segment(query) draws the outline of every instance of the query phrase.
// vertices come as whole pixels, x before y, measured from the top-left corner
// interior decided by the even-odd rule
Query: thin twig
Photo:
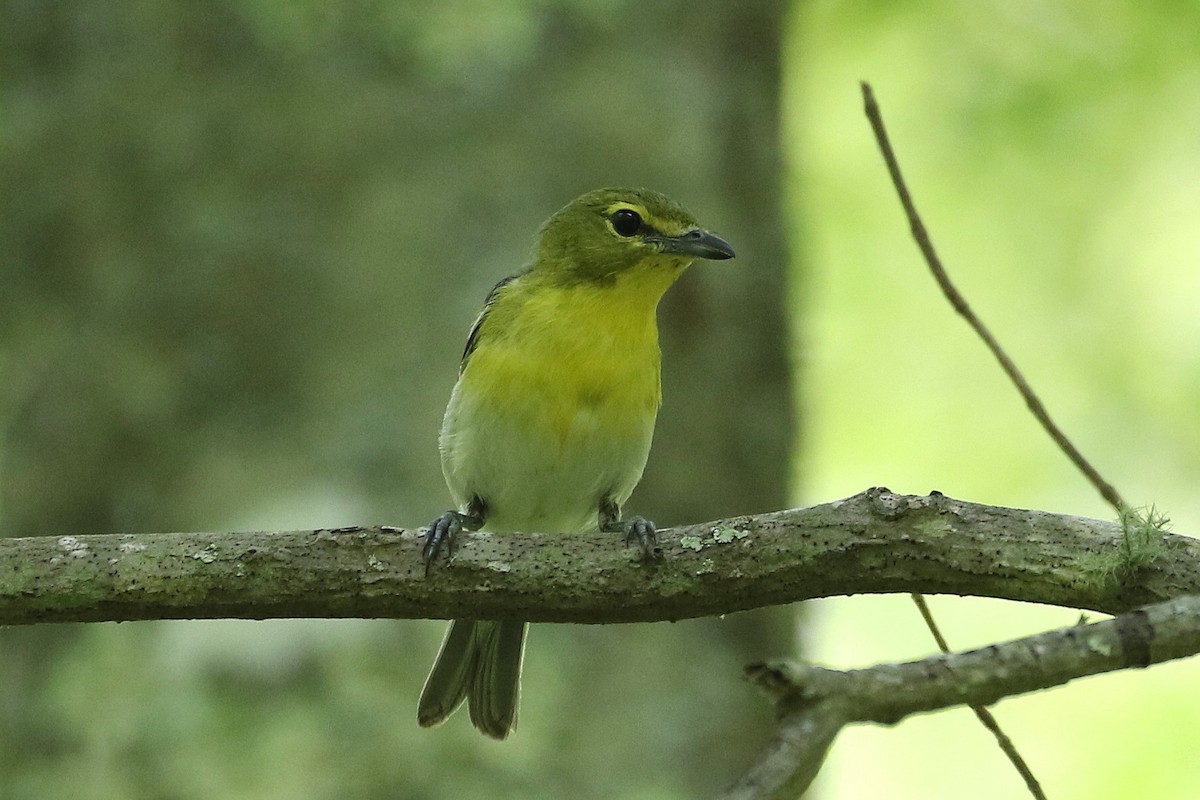
[[[980,319],[976,316],[950,279],[938,256],[903,178],[870,84],[864,81],[861,85],[866,113],[911,227],[914,238],[945,297],[984,342],[1022,396],[1031,411],[1051,437],[1088,478],[1106,500],[1120,513],[1126,507],[1116,490],[1096,471],[1052,420],[1044,406],[1016,366]],[[994,735],[1001,749],[1025,782],[1029,792],[1037,800],[1046,800],[1040,784],[1011,740],[1003,731],[990,711],[981,705],[971,705],[972,709],[982,725]],[[922,595],[915,593],[910,595],[943,653],[949,653],[949,648]]]
[[[991,732],[997,741],[998,745],[1023,779],[1030,794],[1038,800],[1047,800],[1039,782],[1011,739],[1003,730],[994,716],[986,706],[972,704],[971,709],[985,729]],[[923,595],[914,592],[910,597],[916,605],[942,653],[950,654],[949,646],[933,616]]]
[[[1105,621],[1073,625],[969,651],[936,655],[902,664],[889,663],[856,670],[833,670],[806,663],[786,661],[749,665],[745,672],[751,683],[775,697],[781,726],[804,725],[806,715],[833,722],[895,725],[910,716],[966,704],[989,705],[1003,698],[1065,684],[1078,678],[1126,669],[1138,669],[1200,653],[1200,596],[1192,595],[1142,607]],[[825,751],[832,732],[827,730],[811,745],[819,755]]]
[[[912,234],[945,297],[984,342],[1023,398],[1031,412],[1054,441],[1108,503],[1120,514],[1128,507],[1116,489],[1106,481],[1053,421],[1045,407],[1016,366],[987,328],[971,309],[964,298],[952,283],[937,254],[902,176],[897,160],[888,138],[880,110],[870,85],[863,81],[861,85],[866,113],[911,227]]]
[[[917,593],[912,593],[910,597],[918,609],[927,627],[930,631],[942,653],[950,653],[949,646],[933,616],[926,602],[923,594]]]
[[[746,675],[751,683],[775,697],[779,720],[775,735],[755,765],[718,800],[783,800],[797,797],[813,779],[842,725],[864,722],[895,725],[909,716],[965,704],[982,707],[1008,696],[1064,684],[1076,678],[1188,657],[1200,651],[1200,596],[1187,596],[1147,606],[1102,622],[1075,625],[967,652],[942,654],[902,664],[883,664],[859,670],[839,671],[794,661],[748,665]]]

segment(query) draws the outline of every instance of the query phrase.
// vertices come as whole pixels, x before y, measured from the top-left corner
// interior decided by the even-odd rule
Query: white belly
[[[440,444],[446,480],[459,507],[464,510],[474,495],[486,501],[486,530],[498,531],[574,532],[597,529],[599,502],[607,498],[622,506],[640,478],[648,456],[657,406],[657,373],[652,387],[628,386],[626,374],[601,391],[575,392],[556,375],[544,375],[541,380],[523,379],[499,392],[495,383],[482,392],[470,369],[459,378],[447,409]]]

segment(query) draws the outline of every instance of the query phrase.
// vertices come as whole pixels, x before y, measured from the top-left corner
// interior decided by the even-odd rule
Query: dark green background
[[[1157,502],[1182,533],[1200,530],[1200,58],[1200,17],[1192,0],[1062,2],[656,2],[326,3],[313,0],[134,4],[0,0],[0,535],[279,529],[375,523],[418,526],[446,507],[435,438],[467,330],[488,288],[523,263],[542,219],[581,192],[602,185],[639,184],[667,192],[735,245],[736,261],[694,267],[661,305],[665,400],[649,468],[629,508],[664,525],[832,499],[874,485],[1104,517],[1110,514],[1037,428],[976,341],[940,298],[916,255],[862,116],[857,80],[874,82],[904,166],[950,271],[1085,452],[1134,503]],[[434,732],[416,728],[415,701],[443,624],[408,621],[179,622],[0,630],[0,799],[686,798],[710,796],[739,773],[770,732],[768,704],[739,680],[742,664],[794,651],[795,608],[669,625],[534,628],[519,731],[501,745],[483,739],[460,716]],[[1001,703],[997,712],[1055,799],[1200,796],[1192,744],[1200,734],[1196,665],[1186,661]],[[967,711],[917,717],[896,729],[854,728],[840,736],[818,790],[825,797],[1020,797],[1022,785]],[[905,597],[821,601],[799,626],[809,654],[841,667],[923,656],[932,646]],[[954,646],[974,646],[1076,621],[1071,611],[932,598]]]
[[[423,524],[447,506],[435,439],[468,328],[491,284],[523,264],[541,220],[580,193],[604,185],[650,186],[672,195],[737,246],[738,261],[695,269],[662,308],[665,405],[650,468],[629,509],[667,525],[784,506],[791,432],[784,320],[778,109],[782,2],[697,8],[689,3],[157,3],[5,3],[0,35],[3,69],[0,219],[0,365],[3,369],[0,532],[6,535],[317,527],[358,523]],[[610,628],[536,627],[530,640],[520,734],[501,746],[482,740],[462,718],[435,732],[416,728],[415,699],[440,637],[441,623],[352,622],[108,625],[3,631],[0,643],[0,797],[609,797],[635,792],[689,797],[727,782],[767,733],[768,707],[737,679],[742,663],[789,650],[787,615],[780,611],[682,624]]]

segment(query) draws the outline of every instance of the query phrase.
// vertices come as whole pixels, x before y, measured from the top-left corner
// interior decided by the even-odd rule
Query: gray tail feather
[[[471,722],[484,734],[497,739],[504,739],[516,725],[521,666],[527,626],[524,622],[455,620],[451,625],[421,694],[418,706],[418,723],[426,727],[441,723],[468,697]]]
[[[468,620],[458,620],[451,624],[443,641],[436,660],[422,690],[418,706],[418,721],[421,726],[428,727],[441,723],[462,703],[466,696],[469,677],[473,671],[476,659],[475,630],[478,623]]]

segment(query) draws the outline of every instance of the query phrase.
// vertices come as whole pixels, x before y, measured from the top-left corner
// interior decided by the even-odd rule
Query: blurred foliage
[[[828,500],[877,483],[905,492],[941,491],[976,501],[1116,518],[1036,424],[981,344],[941,297],[917,251],[862,112],[857,81],[871,80],[914,197],[951,276],[1079,447],[1133,506],[1152,505],[1172,518],[1174,532],[1200,533],[1200,225],[1200,17],[1194,2],[953,2],[879,4],[859,0],[795,3],[785,54],[785,129],[790,144],[792,238],[806,273],[794,285],[797,340],[803,342],[804,500]],[[996,713],[1054,800],[1200,797],[1200,774],[1190,767],[1189,746],[1200,734],[1200,707],[1189,690],[1200,678],[1200,663],[1193,659],[1148,670],[1095,678],[1000,704]],[[1020,780],[970,714],[964,710],[911,719],[896,729],[855,728],[839,738],[816,791],[822,798],[961,797],[996,800],[1026,796]],[[907,597],[832,599],[812,605],[820,626],[806,630],[811,657],[842,666],[925,656],[934,647]],[[953,648],[978,646],[1076,622],[1078,612],[980,600],[932,598],[931,603]]]
[[[692,270],[662,305],[665,403],[650,465],[631,506],[665,524],[783,506],[789,446],[804,456],[791,476],[808,500],[828,500],[875,484],[1099,516],[1111,515],[1053,449],[923,272],[862,117],[856,80],[873,80],[916,197],[953,275],[1076,440],[1133,503],[1156,503],[1182,532],[1200,530],[1199,226],[1200,20],[1190,2],[795,3],[784,26],[782,2],[602,2],[380,3],[255,2],[84,4],[6,0],[0,7],[0,534],[16,535],[183,529],[267,529],[363,523],[421,524],[445,506],[434,440],[467,328],[489,286],[521,263],[541,219],[580,192],[600,185],[645,184],[673,195],[737,247],[738,261]],[[0,632],[0,798],[691,797],[709,794],[741,767],[766,734],[769,712],[736,678],[742,662],[786,651],[786,616],[757,614],[668,625],[533,628],[520,731],[502,745],[482,740],[460,716],[435,732],[415,728],[415,698],[443,628],[440,623],[305,621],[66,626]],[[1185,699],[1198,667],[1190,662],[1089,681],[1001,705],[999,714],[1054,798],[1195,797],[1189,742],[1200,733],[1200,711]],[[912,719],[896,730],[854,729],[840,737],[820,789],[828,797],[1019,797],[1017,778],[967,712]],[[906,598],[823,601],[820,628],[806,630],[822,660],[844,665],[921,656],[932,649]],[[1071,612],[933,598],[953,646],[971,646],[1075,621]],[[796,268],[786,295],[779,192],[787,175]],[[799,437],[787,412],[789,360],[803,369]]]
[[[543,218],[582,191],[602,185],[648,185],[676,197],[739,249],[734,264],[694,269],[662,307],[666,399],[652,461],[632,507],[666,525],[784,505],[791,434],[782,300],[785,258],[779,219],[778,71],[781,1],[720,4],[606,2],[378,3],[257,2],[67,3],[6,0],[0,7],[0,526],[4,536],[93,532],[299,528],[359,523],[422,524],[445,507],[435,438],[467,329],[490,285],[521,265]],[[7,798],[688,797],[710,792],[733,775],[766,734],[769,708],[737,680],[742,663],[788,650],[788,616],[762,613],[670,625],[533,629],[520,732],[500,746],[476,735],[462,715],[435,732],[415,727],[415,698],[440,636],[441,623],[332,621],[69,626],[0,632],[0,796]]]

